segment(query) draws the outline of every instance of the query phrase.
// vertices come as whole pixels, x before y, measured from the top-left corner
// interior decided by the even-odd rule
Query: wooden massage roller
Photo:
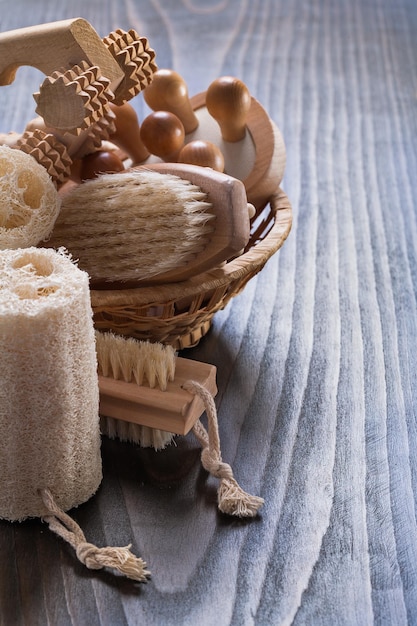
[[[121,105],[136,95],[150,83],[156,70],[155,53],[149,46],[146,38],[140,37],[133,29],[126,32],[119,29],[102,39],[88,22],[80,17],[66,20],[0,33],[0,85],[10,84],[14,80],[18,67],[25,65],[34,66],[46,75],[38,93],[34,94],[37,112],[43,120],[44,127],[26,131],[17,141],[18,147],[31,155],[46,168],[52,179],[59,183],[68,178],[73,160],[94,150],[114,131],[113,121],[114,115],[109,104]]]

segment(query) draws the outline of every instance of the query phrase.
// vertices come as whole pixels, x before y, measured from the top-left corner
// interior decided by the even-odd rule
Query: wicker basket
[[[266,207],[252,221],[250,241],[243,254],[221,266],[181,282],[121,290],[91,290],[91,297],[95,327],[102,331],[110,330],[118,334],[171,345],[177,350],[195,346],[208,331],[214,314],[226,306],[230,299],[240,293],[250,279],[260,271],[268,260],[283,244],[291,228],[292,220],[292,212],[290,202],[282,190],[278,189]]]

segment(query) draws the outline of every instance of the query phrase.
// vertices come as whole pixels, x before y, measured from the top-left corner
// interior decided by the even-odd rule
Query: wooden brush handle
[[[213,397],[217,394],[216,377],[216,366],[179,357],[176,361],[175,378],[173,382],[169,382],[166,391],[130,382],[99,376],[100,404],[100,415],[169,432],[180,435],[186,435],[205,410],[202,400],[198,397],[183,389],[183,384],[189,380],[197,381],[205,387]]]
[[[159,69],[154,75],[152,83],[144,90],[144,98],[149,107],[154,111],[161,110],[168,111],[175,114],[181,121],[187,134],[195,130],[198,125],[198,119],[195,114],[189,100],[187,87],[185,81],[178,73],[168,69]]]
[[[187,265],[154,277],[151,281],[155,284],[167,282],[175,282],[183,280],[215,267],[240,253],[247,243],[250,235],[250,225],[247,198],[243,183],[239,180],[210,168],[195,165],[179,163],[151,163],[137,167],[155,170],[163,174],[172,174],[189,181],[207,194],[207,200],[211,205],[211,212],[216,218],[213,222],[214,230],[206,247]]]

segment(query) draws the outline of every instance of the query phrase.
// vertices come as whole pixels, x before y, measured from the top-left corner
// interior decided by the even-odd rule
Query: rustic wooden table
[[[127,625],[256,625],[301,624],[417,624],[416,433],[415,429],[417,248],[415,176],[416,168],[417,12],[413,0],[312,0],[243,0],[153,0],[40,2],[0,0],[0,31],[79,16],[88,20],[102,37],[117,28],[136,28],[156,50],[158,67],[173,68],[185,78],[191,95],[201,92],[219,75],[241,77],[281,130],[286,141],[288,158],[283,186],[294,207],[293,230],[280,252],[228,307],[217,314],[209,334],[185,356],[217,365],[217,401],[223,457],[230,462],[242,487],[266,499],[258,517],[247,522],[225,516],[216,511],[216,481],[201,468],[199,443],[189,434],[161,453],[104,438],[102,448],[104,479],[96,496],[70,513],[96,545],[132,545],[132,550],[146,560],[153,576],[147,584],[138,584],[106,571],[89,571],[75,559],[73,550],[38,520],[18,524],[0,521],[0,623],[6,626]],[[21,67],[12,86],[0,88],[0,131],[20,131],[35,112],[31,93],[37,91],[42,75],[28,67]],[[140,94],[133,103],[141,119],[147,109]]]

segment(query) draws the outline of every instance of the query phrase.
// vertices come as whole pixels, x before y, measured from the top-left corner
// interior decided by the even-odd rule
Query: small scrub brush
[[[215,366],[178,357],[171,346],[158,343],[152,343],[96,331],[96,347],[98,364],[100,399],[101,433],[109,437],[136,443],[144,447],[163,448],[171,442],[174,436],[187,434],[204,411],[204,404],[200,399],[183,388],[184,382],[193,377],[213,395],[217,393],[215,378],[216,374]]]
[[[248,494],[241,488],[234,477],[231,466],[222,460],[217,416],[214,397],[217,392],[215,378],[216,370],[215,366],[177,357],[170,346],[149,343],[96,331],[96,344],[99,372],[100,408],[102,433],[110,436],[129,440],[143,446],[150,445],[157,449],[165,447],[175,434],[184,435],[192,431],[202,446],[201,462],[205,469],[220,480],[218,492],[218,508],[223,513],[239,517],[254,517],[264,502],[262,498]],[[207,431],[199,418],[205,411],[209,429]],[[147,386],[154,383],[155,388]],[[129,426],[121,425],[127,422]]]

